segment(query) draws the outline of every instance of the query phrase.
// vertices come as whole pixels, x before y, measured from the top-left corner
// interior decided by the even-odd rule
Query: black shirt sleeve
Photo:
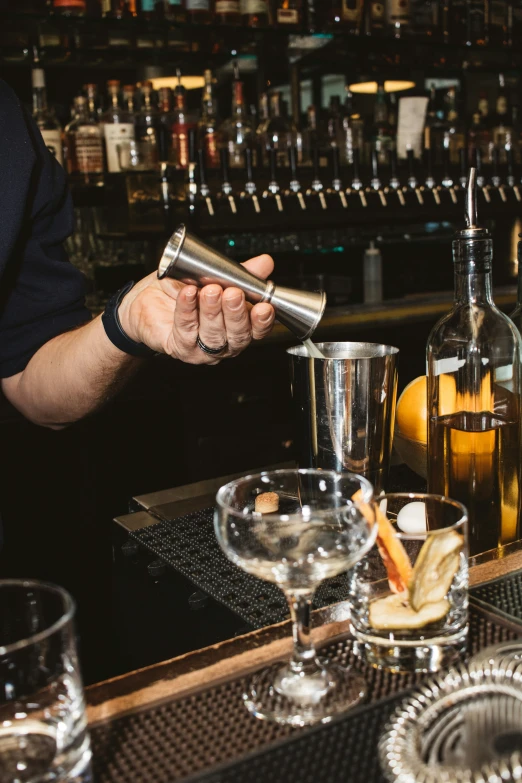
[[[64,171],[46,147],[38,129],[11,89],[0,79],[0,378],[9,377],[22,371],[39,348],[54,336],[90,320],[90,314],[84,303],[84,282],[82,274],[68,260],[62,243],[73,232],[73,209]]]

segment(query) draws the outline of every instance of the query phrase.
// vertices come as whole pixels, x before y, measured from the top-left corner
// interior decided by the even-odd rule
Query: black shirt
[[[22,371],[39,348],[53,337],[91,319],[84,302],[84,282],[81,273],[68,260],[62,243],[73,232],[73,209],[64,171],[46,147],[36,125],[7,84],[0,80],[0,378],[9,377]]]

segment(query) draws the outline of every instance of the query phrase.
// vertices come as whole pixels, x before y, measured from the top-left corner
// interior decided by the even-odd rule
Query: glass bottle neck
[[[493,305],[492,292],[492,239],[477,239],[466,238],[453,241],[453,250],[455,269],[455,304],[486,304]]]
[[[41,87],[39,88],[33,88],[33,112],[37,113],[47,112],[47,106],[46,87]]]

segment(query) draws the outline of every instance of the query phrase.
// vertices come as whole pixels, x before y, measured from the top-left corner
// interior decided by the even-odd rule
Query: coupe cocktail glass
[[[226,555],[243,570],[280,587],[288,600],[293,627],[294,653],[290,662],[276,664],[257,673],[251,681],[244,696],[247,707],[256,716],[295,726],[327,721],[358,701],[364,693],[364,681],[344,668],[318,658],[310,634],[310,615],[314,591],[323,580],[347,571],[365,555],[373,545],[376,536],[372,486],[367,480],[357,475],[307,469],[268,472],[245,477],[229,483],[218,491],[215,517],[215,529],[218,540]],[[272,504],[269,514],[256,510],[262,495]]]

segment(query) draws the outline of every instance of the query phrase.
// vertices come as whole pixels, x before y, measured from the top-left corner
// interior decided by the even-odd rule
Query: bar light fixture
[[[411,89],[415,87],[415,82],[406,80],[386,80],[384,83],[384,88],[387,93],[403,91]],[[358,82],[349,85],[349,89],[352,93],[373,94],[377,93],[377,87],[378,85],[376,81],[369,81],[365,82]]]

